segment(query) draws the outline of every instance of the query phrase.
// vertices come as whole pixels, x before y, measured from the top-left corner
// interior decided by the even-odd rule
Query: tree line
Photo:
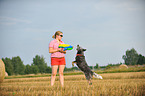
[[[8,74],[9,75],[17,75],[21,74],[19,75],[30,74],[45,73],[51,73],[51,68],[48,66],[47,65],[43,56],[36,55],[34,59],[33,57],[33,62],[30,66],[29,64],[25,65],[24,66],[23,62],[19,56],[15,57],[12,57],[12,59],[5,57],[7,58],[2,58],[3,62],[4,62],[6,71]]]
[[[137,65],[137,64],[141,65],[145,64],[145,56],[141,56],[143,55],[137,53],[137,52],[133,47],[131,50],[127,50],[125,54],[125,55],[122,56],[122,58],[124,61],[126,65]]]
[[[33,62],[30,66],[29,64],[25,65],[24,66],[23,62],[19,56],[15,57],[12,57],[12,59],[5,57],[7,58],[2,58],[3,62],[5,63],[5,67],[6,71],[8,74],[9,75],[19,75],[30,74],[45,73],[51,73],[51,67],[47,66],[47,62],[46,64],[45,60],[43,56],[36,55],[33,59]],[[141,56],[143,55],[137,53],[137,52],[133,47],[131,50],[127,50],[125,54],[125,55],[122,56],[122,60],[123,59],[125,64],[128,65],[137,65],[137,64],[141,65],[145,64],[145,56]],[[117,64],[109,64],[106,66],[99,66],[98,62],[97,64],[96,62],[96,66],[90,66],[91,69],[96,68],[94,69],[104,68],[102,69],[109,68],[112,66],[118,66],[122,64],[123,63]],[[65,67],[64,71],[67,71],[80,70],[76,67],[68,68]]]

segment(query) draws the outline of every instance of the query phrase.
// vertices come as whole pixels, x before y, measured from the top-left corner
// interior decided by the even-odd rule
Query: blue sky
[[[111,63],[115,64],[117,63],[124,62],[122,57],[127,49],[135,48],[138,53],[145,56],[145,5],[145,0],[60,0],[27,0],[0,0],[0,58],[4,58],[6,57],[11,58],[15,56],[20,56],[25,65],[27,64],[31,64],[33,59],[37,54],[44,57],[46,62],[49,67],[50,65],[50,55],[48,52],[48,46],[50,41],[53,40],[52,36],[55,32],[59,30],[64,33],[63,41],[67,44],[71,44],[75,47],[73,51],[68,51],[66,55],[66,60],[67,64],[66,67],[72,67],[71,62],[75,60],[76,50],[77,43],[88,50],[85,52],[86,60],[90,66],[94,66],[97,62],[101,66],[106,65]]]

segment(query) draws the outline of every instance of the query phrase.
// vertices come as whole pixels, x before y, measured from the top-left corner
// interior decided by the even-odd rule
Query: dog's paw
[[[98,77],[99,79],[103,79],[102,76],[99,75]]]
[[[72,63],[72,66],[74,66],[74,60]]]
[[[72,63],[73,67],[75,62],[76,64],[76,61],[73,61]]]
[[[102,76],[99,75],[94,72],[93,74],[95,78],[102,79],[103,79]]]

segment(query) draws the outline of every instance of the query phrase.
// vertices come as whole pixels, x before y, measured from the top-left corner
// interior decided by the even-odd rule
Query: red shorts
[[[56,58],[52,57],[51,60],[51,65],[66,65],[65,58],[64,57],[62,58]]]

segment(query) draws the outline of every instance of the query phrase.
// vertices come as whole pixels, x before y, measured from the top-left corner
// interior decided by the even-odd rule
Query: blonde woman
[[[63,72],[66,64],[65,59],[65,55],[63,54],[66,54],[66,51],[63,51],[63,48],[58,48],[59,44],[64,44],[63,40],[62,42],[61,40],[63,36],[63,33],[60,31],[56,31],[54,35],[51,37],[55,39],[53,40],[49,43],[49,53],[51,53],[51,65],[52,69],[51,82],[51,86],[55,85],[54,84],[57,72],[58,67],[59,69],[59,77],[62,88],[64,85],[64,81]]]

